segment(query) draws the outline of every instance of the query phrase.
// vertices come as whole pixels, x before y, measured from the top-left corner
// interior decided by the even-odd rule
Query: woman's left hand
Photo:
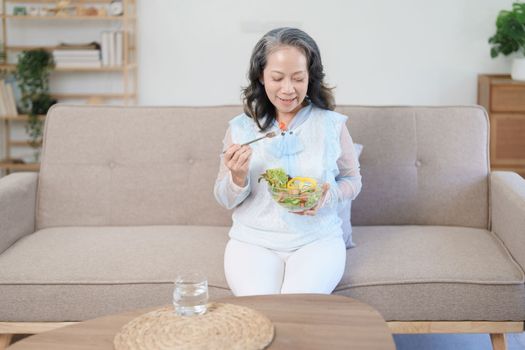
[[[321,197],[317,204],[317,205],[310,209],[300,212],[293,212],[293,214],[301,215],[314,216],[315,216],[318,210],[324,205],[328,191],[330,187],[330,183],[325,183],[321,186],[323,191]]]

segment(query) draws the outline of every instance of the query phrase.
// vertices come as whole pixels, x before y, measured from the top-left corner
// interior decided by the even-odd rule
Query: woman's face
[[[262,78],[266,93],[269,99],[276,109],[278,118],[288,115],[294,116],[301,108],[308,89],[309,76],[307,66],[307,59],[303,53],[297,48],[290,46],[284,46],[278,48],[269,54],[267,58],[267,63],[264,69]]]

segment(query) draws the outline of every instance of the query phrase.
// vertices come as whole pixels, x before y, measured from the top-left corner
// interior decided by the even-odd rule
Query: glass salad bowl
[[[323,190],[319,179],[307,177],[291,177],[281,168],[268,169],[260,176],[259,181],[264,180],[268,183],[268,190],[273,199],[282,207],[292,212],[299,212],[311,209],[318,203],[322,195]]]
[[[323,190],[321,186],[302,191],[297,189],[283,188],[274,188],[268,185],[268,189],[272,197],[275,201],[278,204],[289,211],[294,212],[299,212],[311,209],[316,206],[321,198]]]

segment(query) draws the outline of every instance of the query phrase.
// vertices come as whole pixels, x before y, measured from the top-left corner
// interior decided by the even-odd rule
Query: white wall
[[[441,0],[437,1],[409,0],[323,0],[265,0],[138,0],[138,23],[139,85],[140,105],[215,105],[240,103],[240,87],[245,84],[248,62],[253,46],[265,32],[277,26],[289,25],[297,26],[306,31],[316,40],[321,50],[328,83],[335,86],[336,102],[342,104],[396,105],[401,104],[425,105],[476,104],[477,84],[477,73],[505,73],[510,71],[510,58],[490,59],[488,39],[495,31],[495,19],[500,9],[510,9],[513,0]],[[93,29],[90,23],[81,23],[74,29],[55,24],[35,35],[21,27],[10,34],[12,44],[35,43],[54,44],[53,38],[62,35],[64,41],[90,41],[98,38],[100,27]],[[119,85],[114,76],[89,80],[80,88],[84,91],[118,91]],[[53,91],[67,91],[70,82],[78,87],[75,75],[55,74],[52,85]],[[24,129],[21,127],[14,131],[17,138],[24,138]],[[15,156],[31,155],[31,151],[15,150]],[[1,149],[5,143],[0,139]]]
[[[336,103],[341,104],[416,104],[420,105],[475,104],[477,97],[477,73],[503,73],[511,71],[509,58],[490,59],[488,39],[495,31],[495,19],[499,10],[511,7],[512,0],[441,0],[437,1],[407,0],[364,0],[286,1],[275,0],[259,1],[234,1],[149,0],[140,2],[140,103],[150,105],[205,105],[238,104],[240,88],[244,84],[250,53],[257,40],[270,28],[283,25],[295,25],[309,33],[317,42],[320,47],[329,83],[336,86]]]

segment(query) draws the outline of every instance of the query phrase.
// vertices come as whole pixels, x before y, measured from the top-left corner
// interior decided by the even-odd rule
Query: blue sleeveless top
[[[259,178],[267,169],[281,167],[291,176],[313,177],[329,183],[333,189],[337,185],[335,179],[339,173],[337,161],[341,154],[340,135],[347,117],[336,112],[322,109],[312,104],[302,108],[293,119],[286,132],[282,134],[276,122],[268,131],[261,133],[253,120],[245,114],[241,114],[230,121],[232,142],[240,144],[262,136],[270,131],[275,131],[277,135],[252,144],[252,156],[249,169],[249,178],[250,194],[240,205],[236,207],[232,216],[233,222],[229,237],[245,242],[276,250],[289,251],[297,249],[316,240],[342,235],[341,220],[338,214],[336,205],[325,206],[320,209],[315,216],[303,216],[290,213],[275,202],[270,195],[266,181],[257,182]]]

